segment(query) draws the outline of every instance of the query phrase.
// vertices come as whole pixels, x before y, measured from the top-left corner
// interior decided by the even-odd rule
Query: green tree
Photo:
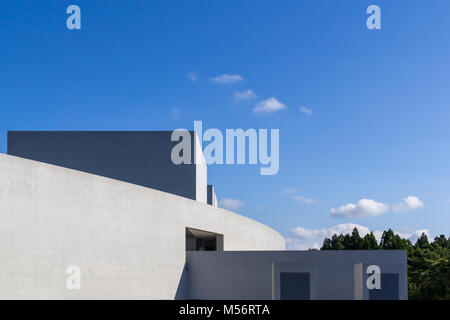
[[[425,233],[421,233],[423,234],[417,239],[415,246],[421,249],[429,249],[430,247],[430,246],[427,235]]]
[[[450,246],[450,237],[448,241],[445,236],[446,235],[440,235],[439,237],[435,237],[434,240],[433,244],[436,246],[440,246],[442,248],[449,248]]]
[[[363,249],[366,250],[376,250],[380,248],[376,239],[372,231],[370,234],[366,234],[366,235],[363,240]]]
[[[342,242],[345,250],[351,250],[351,236],[349,234],[345,234],[344,236],[343,234]]]
[[[394,240],[395,236],[393,231],[390,228],[388,231],[384,231],[382,235],[380,244],[382,248],[386,250],[390,250],[394,249]]]
[[[325,238],[323,242],[323,247],[322,245],[321,250],[331,250],[332,248],[332,246],[331,239],[327,238]]]
[[[343,239],[335,234],[335,235],[332,236],[331,241],[331,249],[334,250],[341,250],[345,249],[344,245],[343,244]]]
[[[364,242],[363,238],[360,237],[358,229],[355,227],[352,232],[352,234],[350,238],[350,249],[355,250],[363,250],[364,248]]]

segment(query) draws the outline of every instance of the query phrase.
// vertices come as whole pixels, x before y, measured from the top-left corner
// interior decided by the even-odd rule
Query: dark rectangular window
[[[399,300],[399,274],[387,273],[381,273],[381,289],[377,289],[369,290],[369,300]]]
[[[280,274],[280,300],[310,300],[310,273],[283,272],[282,272]]]

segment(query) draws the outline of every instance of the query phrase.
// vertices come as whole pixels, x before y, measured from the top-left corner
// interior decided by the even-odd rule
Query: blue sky
[[[6,130],[171,130],[182,127],[192,129],[194,120],[203,120],[203,128],[278,128],[280,132],[280,170],[276,176],[260,176],[258,166],[217,165],[208,167],[208,180],[215,185],[219,199],[231,199],[236,211],[269,225],[287,237],[290,248],[312,247],[336,230],[346,231],[356,224],[375,231],[391,228],[404,235],[414,237],[414,232],[427,229],[432,236],[450,232],[450,87],[450,2],[442,0],[428,1],[365,1],[235,0],[98,1],[75,0],[33,1],[5,0],[0,2],[0,152],[6,152]],[[66,9],[72,3],[81,7],[82,30],[67,30],[66,25]],[[381,30],[367,30],[366,25],[366,9],[371,3],[381,7]],[[257,104],[273,97],[287,108],[260,116],[252,111]],[[242,76],[242,80],[225,85],[212,80],[225,74]],[[251,90],[256,97],[241,101],[236,100],[235,93]]]

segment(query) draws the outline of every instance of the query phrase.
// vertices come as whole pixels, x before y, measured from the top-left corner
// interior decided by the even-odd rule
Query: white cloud
[[[364,236],[371,231],[366,227],[357,224],[351,223],[347,223],[345,224],[339,224],[329,228],[317,229],[308,229],[301,227],[297,227],[292,230],[292,234],[299,239],[305,239],[310,238],[315,236],[319,236],[324,238],[326,237],[330,237],[335,234],[350,234],[355,227],[357,228],[361,236]]]
[[[316,203],[316,201],[310,198],[305,197],[297,194],[301,192],[297,189],[292,187],[288,188],[287,188],[282,191],[281,194],[287,196],[291,196],[291,199],[295,201],[300,202],[307,204],[312,204]]]
[[[415,231],[411,234],[406,234],[408,239],[414,244],[420,236],[424,233],[426,234],[429,239],[430,237],[430,233],[429,229],[424,229]]]
[[[219,207],[230,210],[237,210],[243,207],[244,205],[245,204],[241,201],[236,199],[227,198],[226,198],[219,200]]]
[[[259,212],[264,210],[263,209],[262,207],[257,205],[256,207],[255,205],[255,210]]]
[[[266,114],[273,113],[277,111],[282,110],[287,108],[285,104],[282,103],[272,96],[271,98],[261,101],[254,107],[253,112],[259,114]]]
[[[171,116],[172,114],[172,119],[175,120],[179,119],[181,115],[181,113],[179,109],[180,108],[175,108],[177,107],[173,108],[172,107],[172,111],[171,114],[172,112]]]
[[[299,111],[308,115],[312,115],[313,114],[312,109],[310,109],[304,106],[300,106],[302,107],[299,107]]]
[[[393,206],[393,211],[398,212],[402,212],[410,210],[414,210],[422,208],[425,206],[423,202],[417,197],[413,196],[409,196],[405,198],[404,198],[402,203]]]
[[[189,72],[187,75],[187,78],[193,82],[196,82],[198,78],[198,77],[197,73],[192,71],[193,72]]]
[[[330,238],[335,234],[350,234],[355,227],[357,228],[361,237],[363,237],[370,232],[370,229],[364,226],[352,223],[347,223],[345,224],[339,224],[332,227],[319,229],[307,229],[299,226],[291,230],[291,237],[286,238],[287,249],[294,250],[305,250],[313,248],[318,249],[321,247],[325,238]],[[429,235],[429,229],[422,229],[424,230],[419,230],[409,233],[405,232],[403,233],[395,231],[393,232],[403,238],[409,239],[413,244],[422,233]],[[382,232],[384,231],[377,230],[372,231],[378,242],[381,240]]]
[[[236,101],[241,102],[239,101],[244,101],[254,99],[257,97],[255,93],[250,89],[248,89],[240,93],[239,91],[234,92],[234,97]]]
[[[285,195],[291,195],[297,193],[299,193],[299,190],[295,188],[291,187],[289,188],[287,188],[282,191],[282,194]]]
[[[316,203],[316,201],[312,199],[308,198],[307,198],[299,195],[296,195],[292,196],[292,198],[293,200],[307,204],[312,204]]]
[[[370,230],[363,226],[351,223],[345,224],[339,224],[335,226],[329,228],[317,229],[307,229],[299,226],[291,230],[292,237],[286,239],[287,247],[288,249],[299,250],[306,250],[312,248],[318,249],[322,246],[324,238],[331,238],[335,234],[350,234],[355,226],[357,227],[360,233],[360,235],[364,235],[370,232]]]
[[[245,80],[243,78],[243,77],[238,74],[223,74],[212,79],[212,81],[217,83],[224,84],[230,84]]]
[[[370,199],[360,199],[357,204],[350,203],[342,206],[337,209],[331,208],[331,215],[337,217],[343,217],[350,218],[354,217],[371,216],[375,216],[384,213],[389,210],[389,206],[383,203]]]

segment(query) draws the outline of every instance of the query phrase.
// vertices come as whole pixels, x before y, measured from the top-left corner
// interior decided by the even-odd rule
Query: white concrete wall
[[[195,180],[196,196],[196,200],[203,203],[207,203],[207,168],[206,161],[204,157],[202,149],[197,132],[194,132],[194,148],[195,158],[194,156],[195,164],[195,171],[196,175]]]
[[[212,204],[214,207],[218,207],[218,203],[217,196],[215,192],[215,188],[213,186],[212,191]]]
[[[0,299],[172,299],[176,296],[185,261],[185,226],[224,234],[224,250],[283,250],[285,242],[282,236],[269,227],[237,214],[189,199],[119,181],[64,168],[0,154]],[[66,268],[70,265],[79,265],[82,272],[81,290],[70,291],[66,287]]]

